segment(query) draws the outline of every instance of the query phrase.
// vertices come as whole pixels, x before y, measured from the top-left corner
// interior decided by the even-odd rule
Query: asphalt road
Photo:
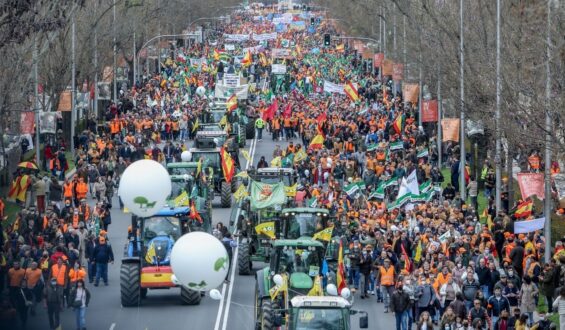
[[[179,329],[211,330],[254,329],[254,295],[255,283],[254,276],[238,276],[236,267],[232,267],[230,282],[218,288],[223,294],[222,300],[216,301],[204,296],[199,306],[185,306],[181,304],[180,289],[175,288],[167,290],[150,290],[147,297],[138,308],[123,308],[120,303],[119,272],[124,245],[126,241],[127,228],[130,223],[130,214],[124,214],[118,207],[118,201],[114,200],[112,214],[112,223],[109,229],[109,240],[113,248],[116,260],[114,264],[109,266],[109,287],[88,285],[92,298],[86,313],[87,329],[103,330],[107,329],[174,330]],[[374,296],[370,299],[354,299],[353,309],[369,312],[369,329],[395,329],[394,314],[383,314],[383,304],[377,304]],[[246,148],[251,154],[255,166],[262,155],[269,161],[277,143],[286,148],[287,142],[273,142],[268,134],[264,134],[263,142],[248,140]],[[37,315],[29,318],[27,329],[48,329],[47,311],[42,306],[38,306]],[[213,214],[213,223],[221,222],[228,224],[232,213],[236,214],[237,210],[219,208],[219,199],[215,200]],[[74,314],[70,309],[61,313],[62,329],[76,329]],[[353,329],[358,329],[358,316],[352,316]],[[240,155],[241,164],[245,168],[246,160]],[[255,263],[253,268],[257,270],[264,265]]]

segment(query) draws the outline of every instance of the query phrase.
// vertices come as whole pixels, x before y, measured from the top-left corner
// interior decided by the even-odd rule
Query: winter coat
[[[410,305],[410,300],[409,295],[405,292],[401,290],[395,290],[390,299],[390,308],[393,312],[397,313],[401,313],[409,309]]]
[[[50,185],[49,199],[52,201],[61,201],[62,199],[62,186],[58,183],[59,182],[55,183],[52,181]]]
[[[98,263],[106,263],[110,262],[114,260],[113,252],[111,246],[107,243],[105,244],[97,244],[93,252],[93,259]]]
[[[536,301],[535,297],[539,291],[534,283],[529,284],[523,283],[522,285],[520,294],[521,302],[520,308],[523,313],[533,313],[536,309]]]

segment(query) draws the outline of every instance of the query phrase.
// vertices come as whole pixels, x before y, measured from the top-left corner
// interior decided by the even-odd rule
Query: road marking
[[[116,323],[112,323],[109,329],[110,330],[114,330],[114,329],[116,325]]]
[[[234,253],[234,257],[232,261],[231,273],[229,287],[227,291],[227,299],[225,299],[225,311],[223,321],[222,330],[226,330],[229,311],[230,307],[234,281],[235,277],[235,270],[237,267],[237,262],[239,245],[235,247]],[[226,285],[224,282],[222,289],[222,295],[214,329],[219,330],[220,328],[220,322],[224,304],[224,299],[226,292]],[[250,155],[250,159],[247,161],[245,169],[247,171],[251,165],[252,166],[257,143],[257,139],[255,137],[251,143],[249,150]],[[234,234],[237,234],[237,221],[239,220],[239,216],[241,212],[241,208],[238,208],[236,213],[235,228]]]

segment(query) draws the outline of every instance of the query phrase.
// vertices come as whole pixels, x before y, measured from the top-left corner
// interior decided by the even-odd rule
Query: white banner
[[[271,33],[257,34],[253,34],[252,40],[256,41],[275,40],[277,37],[277,33],[275,32]]]
[[[244,48],[243,47],[243,52],[244,54],[248,51],[253,54],[255,54],[259,52],[263,47],[260,45],[252,47]]]
[[[248,98],[248,91],[249,85],[245,84],[246,85],[241,85],[237,87],[230,87],[221,85],[217,85],[215,86],[215,90],[214,97],[218,99],[225,99],[229,98],[232,94],[236,94],[238,100],[244,100]]]
[[[545,217],[541,218],[530,220],[514,222],[514,234],[527,233],[542,229],[544,228],[545,222]]]
[[[231,41],[240,42],[245,41],[250,39],[250,36],[247,34],[224,34],[223,37],[224,37],[226,41]]]
[[[272,19],[272,23],[275,24],[283,23],[284,24],[289,24],[292,22],[293,18],[292,16],[288,16],[284,17],[284,16],[282,17],[275,17]]]
[[[272,49],[271,53],[273,58],[285,58],[289,56],[290,56],[290,51],[289,49],[275,48],[276,49]]]
[[[56,132],[57,121],[56,112],[42,112],[44,111],[40,112],[40,131],[42,134],[45,133],[55,134]]]
[[[345,95],[344,88],[344,86],[342,85],[335,84],[329,81],[325,80],[324,81],[324,86],[323,88],[324,92],[331,93],[337,93]]]
[[[240,79],[239,74],[230,74],[226,73],[225,75],[224,73],[224,78],[223,85],[230,88],[238,87],[240,84]]]
[[[234,51],[235,49],[235,45],[233,44],[225,44],[224,47],[225,50],[230,51]]]
[[[272,64],[272,73],[275,74],[285,74],[286,72],[286,65],[284,64]]]

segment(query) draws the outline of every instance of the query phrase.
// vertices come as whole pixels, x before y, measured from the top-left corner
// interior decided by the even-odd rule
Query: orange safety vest
[[[79,219],[80,221],[80,216],[77,214],[73,214],[72,225],[74,229],[78,229]]]
[[[390,266],[387,270],[384,266],[381,266],[379,270],[380,273],[381,285],[387,286],[391,286],[394,285],[394,275],[395,277],[394,267]]]
[[[89,219],[90,217],[91,210],[89,206],[87,205],[86,204],[83,208],[82,204],[80,207],[79,205],[79,213],[81,213],[84,217],[84,219],[85,221]]]
[[[73,196],[73,187],[72,183],[68,182],[70,183],[64,184],[64,197],[67,198],[72,198]]]
[[[57,282],[57,285],[64,286],[66,281],[67,266],[63,264],[64,265],[58,266],[60,265],[56,264],[51,267],[51,278],[55,278]]]
[[[540,264],[536,261],[535,261],[531,263],[527,271],[527,274],[531,279],[534,275],[534,271],[535,267],[539,265]]]
[[[76,191],[77,197],[79,200],[85,198],[86,198],[87,192],[88,192],[88,188],[87,184],[83,182],[79,182],[78,184],[77,182]]]
[[[76,271],[74,270],[76,269],[71,269],[69,272],[69,279],[71,283],[74,283],[79,280],[84,280],[86,276],[86,273],[84,269],[80,268]]]

